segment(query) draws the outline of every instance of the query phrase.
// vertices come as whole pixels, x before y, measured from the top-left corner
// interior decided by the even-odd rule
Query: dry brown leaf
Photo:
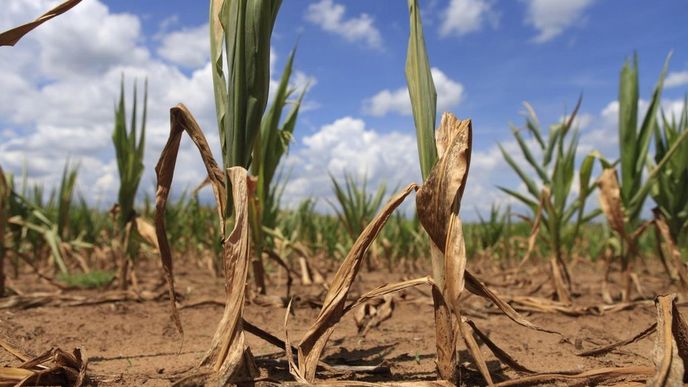
[[[610,227],[625,239],[627,238],[624,223],[624,216],[619,185],[615,168],[605,168],[598,180],[600,206],[607,219]]]
[[[206,139],[200,127],[188,109],[182,103],[170,109],[170,134],[167,142],[161,154],[155,169],[157,178],[155,223],[157,240],[159,244],[160,255],[169,289],[172,317],[179,332],[184,333],[175,304],[176,300],[174,288],[173,262],[170,248],[166,233],[165,216],[167,202],[171,187],[182,134],[186,131],[199,150],[212,185],[217,205],[217,209],[222,235],[225,235],[224,209],[225,205],[225,196],[224,174],[217,164]]]
[[[470,325],[467,324],[465,318],[461,318],[459,329],[468,350],[477,366],[487,385],[492,386],[494,385],[492,378],[479,346],[473,336],[473,331]]]
[[[520,364],[511,356],[507,352],[501,348],[496,344],[484,333],[475,325],[473,321],[467,320],[467,324],[472,328],[475,333],[491,351],[498,359],[514,370],[518,372],[533,374],[535,372]]]
[[[308,263],[305,257],[302,256],[298,258],[301,274],[301,283],[306,286],[314,284],[310,274],[310,269],[308,265]]]
[[[521,261],[518,266],[519,269],[529,260],[534,250],[539,232],[541,227],[543,207],[544,207],[544,201],[546,200],[546,196],[549,196],[549,190],[546,186],[542,192],[539,205],[536,211],[535,218],[534,218],[530,234],[528,238],[527,247],[526,253]]]
[[[81,351],[77,348],[72,353],[68,353],[58,348],[53,348],[34,358],[26,361],[17,367],[8,367],[0,368],[0,385],[29,386],[61,385],[68,386],[79,387],[87,383],[86,370],[88,361],[82,358]]]
[[[436,133],[438,152],[441,156],[423,185],[418,191],[416,198],[416,206],[420,222],[437,247],[444,252],[446,245],[451,213],[458,213],[458,208],[454,208],[455,204],[460,206],[460,200],[463,194],[470,164],[472,133],[470,120],[458,120],[454,115],[444,112],[440,126]]]
[[[558,332],[540,327],[532,323],[516,311],[506,302],[496,294],[485,286],[473,275],[467,270],[465,271],[466,283],[466,289],[474,294],[490,300],[508,317],[513,321],[525,327],[544,332],[556,334],[561,334]]]
[[[67,0],[42,15],[33,21],[6,31],[1,33],[0,34],[0,46],[14,46],[22,37],[35,28],[47,21],[62,14],[78,4],[82,0]]]
[[[684,373],[688,362],[688,328],[682,318],[682,317],[675,304],[676,294],[657,296],[655,301],[657,312],[657,334],[654,351],[654,360],[657,368],[655,373],[648,381],[648,386],[683,386],[685,377]]]
[[[629,366],[631,367],[609,368],[603,368],[586,371],[558,372],[543,372],[494,384],[498,387],[541,385],[548,382],[559,381],[571,381],[576,383],[576,385],[594,385],[606,382],[633,380],[640,378],[645,378],[655,372],[651,367],[641,366]]]
[[[294,360],[292,347],[289,339],[288,328],[288,321],[290,310],[291,312],[292,301],[290,300],[285,312],[283,327],[285,335],[284,347],[286,354],[289,367],[289,373],[295,378],[297,382],[304,383],[308,383],[308,382],[297,365],[295,364]]]
[[[211,344],[211,348],[202,361],[202,365],[212,365],[217,374],[220,383],[226,384],[233,378],[252,378],[256,376],[256,371],[252,356],[249,349],[246,345],[242,324],[243,312],[245,301],[245,289],[250,259],[250,233],[248,209],[248,202],[255,189],[255,183],[249,176],[247,171],[241,167],[233,167],[227,170],[232,189],[232,195],[235,211],[235,220],[234,229],[225,239],[223,245],[226,302],[223,316],[213,337]]]
[[[340,320],[343,314],[347,295],[358,272],[364,256],[369,246],[374,240],[389,217],[408,195],[417,188],[416,184],[411,184],[394,196],[366,227],[356,241],[334,277],[327,293],[321,310],[316,320],[304,336],[298,346],[298,355],[300,372],[309,383],[314,381],[316,367],[321,354],[335,326]]]
[[[581,352],[576,355],[581,356],[596,356],[608,353],[616,349],[636,342],[646,337],[655,332],[657,327],[657,323],[653,323],[647,328],[630,338],[620,341],[598,348]]]
[[[572,301],[570,293],[566,285],[559,262],[558,262],[557,258],[550,258],[550,265],[552,276],[552,281],[554,285],[555,290],[558,301],[568,305],[572,305]]]

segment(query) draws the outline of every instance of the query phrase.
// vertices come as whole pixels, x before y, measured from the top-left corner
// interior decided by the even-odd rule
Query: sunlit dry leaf
[[[250,259],[250,230],[248,222],[248,202],[255,189],[254,182],[248,175],[247,171],[241,167],[233,167],[228,170],[228,175],[231,182],[233,200],[235,211],[235,222],[234,229],[225,239],[223,243],[223,253],[226,299],[226,303],[223,316],[213,337],[210,350],[202,361],[203,365],[212,365],[220,382],[225,385],[233,378],[252,377],[256,375],[255,365],[249,349],[246,345],[242,324],[243,311],[245,302],[245,289]]]
[[[43,23],[57,16],[62,14],[78,4],[82,0],[67,0],[39,17],[33,21],[6,31],[1,33],[0,34],[0,46],[13,46],[25,35],[29,32]]]
[[[176,300],[174,286],[173,265],[171,252],[166,233],[165,212],[173,178],[176,161],[182,134],[186,131],[199,150],[214,191],[221,230],[224,236],[225,224],[223,216],[225,205],[225,196],[224,175],[217,165],[207,141],[200,127],[189,111],[182,103],[170,109],[170,134],[167,142],[161,154],[155,169],[157,178],[155,223],[157,240],[159,244],[159,249],[166,279],[168,283],[172,313],[172,317],[180,333],[184,331],[175,304]]]
[[[380,231],[386,221],[392,213],[403,201],[409,194],[417,188],[415,184],[411,184],[392,197],[389,201],[364,230],[358,238],[340,267],[332,281],[320,312],[316,320],[304,336],[298,346],[299,369],[302,375],[310,382],[314,382],[316,366],[322,352],[335,326],[339,321],[343,314],[347,295],[360,267],[363,258],[368,248]]]

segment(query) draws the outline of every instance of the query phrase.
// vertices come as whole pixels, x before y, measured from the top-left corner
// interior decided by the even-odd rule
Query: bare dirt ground
[[[50,303],[36,307],[17,306],[0,310],[0,336],[27,354],[36,355],[52,347],[59,347],[68,351],[79,346],[88,358],[88,373],[101,386],[168,386],[199,364],[222,314],[223,282],[197,266],[181,263],[176,268],[177,289],[182,295],[180,315],[185,329],[183,337],[179,335],[169,317],[168,300],[104,302],[92,305],[69,306]],[[677,290],[658,268],[638,270],[647,302],[638,303],[622,311],[572,316],[561,313],[531,313],[520,309],[532,323],[564,334],[547,334],[522,327],[500,314],[490,302],[471,295],[465,301],[467,315],[481,330],[522,364],[537,371],[556,370],[578,370],[635,365],[653,366],[652,355],[654,336],[598,357],[580,357],[575,353],[627,338],[647,327],[657,319],[652,297]],[[318,377],[330,380],[387,381],[435,380],[435,355],[432,304],[428,289],[412,289],[396,296],[393,316],[363,336],[359,335],[352,316],[348,314],[333,333],[322,359],[331,365],[381,365],[389,367],[389,373],[373,374],[348,370],[338,375],[323,373]],[[540,267],[534,265],[515,276],[493,264],[469,262],[469,269],[502,296],[533,294],[539,297],[548,297],[551,290],[545,275]],[[295,277],[292,293],[296,298],[294,312],[289,321],[289,336],[295,344],[315,319],[324,289],[322,285],[302,286]],[[575,306],[604,305],[600,293],[603,270],[602,265],[581,262],[573,268]],[[293,380],[287,371],[284,352],[248,333],[247,339],[263,375],[279,381]],[[245,319],[279,337],[284,338],[283,324],[286,308],[281,305],[268,305],[265,299],[257,298],[245,308]],[[422,276],[427,273],[388,273],[383,270],[369,273],[362,270],[351,293],[359,294],[387,282]],[[464,345],[459,343],[462,385],[481,385],[485,383],[471,362]],[[148,268],[138,270],[142,288],[161,293],[166,289],[157,266],[151,263]],[[27,294],[38,291],[56,291],[29,273],[11,282],[17,290]],[[499,362],[483,344],[482,352],[496,381],[512,378],[518,375]],[[271,296],[285,296],[284,273],[275,268],[268,291]],[[62,293],[95,300],[110,292],[106,290],[75,290]],[[0,366],[16,366],[19,360],[0,348]],[[326,278],[332,278],[333,272],[325,272]],[[270,297],[267,301],[279,301],[277,297]]]

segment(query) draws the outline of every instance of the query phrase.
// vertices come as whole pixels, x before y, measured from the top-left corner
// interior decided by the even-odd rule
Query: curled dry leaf
[[[225,309],[221,320],[211,342],[211,348],[202,361],[203,365],[212,365],[217,374],[219,381],[223,385],[227,383],[233,378],[252,378],[256,376],[255,364],[249,349],[245,344],[245,339],[242,325],[243,313],[245,302],[245,289],[250,259],[250,234],[248,208],[248,202],[255,189],[255,182],[249,176],[247,171],[241,167],[233,167],[227,170],[232,189],[232,195],[235,211],[235,222],[234,229],[225,239],[223,243],[223,253],[226,299]]]
[[[685,379],[685,370],[688,365],[688,327],[682,317],[675,303],[676,298],[676,294],[657,296],[655,303],[657,310],[657,334],[654,351],[654,360],[657,368],[655,374],[648,381],[648,386],[683,386]]]
[[[1,33],[0,34],[0,46],[13,46],[25,35],[40,25],[49,20],[66,12],[82,1],[80,0],[67,0],[42,15],[33,21],[6,31]]]
[[[409,194],[418,187],[414,184],[410,184],[394,196],[366,227],[356,241],[334,277],[327,293],[321,310],[316,320],[303,337],[298,346],[299,369],[304,378],[310,382],[314,381],[316,367],[321,354],[335,326],[340,320],[344,312],[346,298],[353,282],[359,270],[364,256],[369,246],[374,240],[391,214],[403,201]]]
[[[161,153],[160,158],[155,168],[157,180],[155,225],[159,251],[169,289],[172,317],[179,332],[184,333],[176,307],[176,300],[174,288],[173,263],[170,246],[166,235],[165,214],[167,202],[171,187],[182,134],[186,132],[198,148],[206,168],[214,193],[217,205],[217,210],[223,235],[225,230],[224,214],[225,200],[224,174],[217,165],[207,141],[200,127],[190,112],[182,103],[170,109],[170,134],[167,142]]]

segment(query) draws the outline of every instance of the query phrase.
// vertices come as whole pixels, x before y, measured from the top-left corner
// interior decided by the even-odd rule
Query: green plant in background
[[[64,168],[57,198],[58,202],[57,207],[57,216],[56,220],[58,227],[58,233],[63,239],[66,235],[68,222],[72,207],[74,190],[75,189],[78,172],[78,166],[69,167],[68,161]]]
[[[688,241],[686,237],[686,230],[688,226],[688,182],[688,142],[683,141],[673,156],[667,160],[666,165],[656,176],[655,183],[651,189],[650,194],[667,223],[670,235],[674,242],[680,246],[685,246]],[[688,131],[688,97],[686,97],[679,118],[673,116],[669,119],[663,112],[661,124],[654,127],[655,146],[654,163],[660,164],[669,151],[681,138],[684,133]]]
[[[63,274],[58,275],[58,279],[70,287],[87,289],[94,288],[99,288],[107,285],[112,282],[115,276],[115,272],[95,270],[87,273]]]
[[[357,183],[351,174],[345,173],[344,178],[344,185],[340,184],[331,174],[330,177],[337,204],[330,201],[327,202],[335,211],[340,224],[344,226],[348,237],[346,248],[359,236],[381,207],[386,190],[385,184],[380,185],[375,193],[368,193],[367,188],[367,177],[363,178],[361,183]],[[368,252],[365,258],[366,266],[369,271],[373,269],[373,264],[370,252]]]
[[[345,173],[344,178],[344,185],[340,184],[331,174],[330,177],[337,204],[330,201],[327,202],[335,211],[338,218],[341,223],[345,228],[348,236],[353,240],[357,238],[368,223],[375,215],[379,210],[386,191],[386,185],[382,183],[374,194],[368,193],[367,188],[367,178],[363,178],[361,183],[357,183],[351,174]]]
[[[542,224],[545,233],[538,233],[546,242],[560,268],[566,288],[570,290],[570,279],[566,263],[566,259],[579,236],[580,226],[599,214],[598,209],[588,214],[584,213],[585,203],[595,187],[590,182],[595,157],[590,154],[581,163],[578,175],[579,181],[578,195],[572,200],[572,188],[576,171],[576,154],[579,138],[578,129],[571,129],[581,102],[580,98],[572,114],[561,122],[550,127],[545,138],[534,110],[526,103],[529,114],[526,121],[526,127],[534,140],[533,146],[526,141],[518,128],[512,127],[512,131],[523,157],[532,170],[532,174],[527,173],[500,144],[499,148],[504,158],[527,188],[528,194],[522,194],[516,191],[500,186],[499,189],[518,200],[529,208],[534,225]],[[559,294],[560,299],[568,301],[570,297],[566,294]],[[558,289],[558,293],[566,293],[562,290]]]
[[[504,236],[507,230],[510,213],[510,208],[503,212],[501,212],[499,206],[493,203],[490,208],[489,218],[486,220],[478,211],[479,224],[477,236],[479,244],[481,250],[486,251],[493,249]]]
[[[134,206],[137,192],[144,170],[144,157],[148,86],[146,81],[144,85],[144,91],[143,110],[140,128],[137,128],[137,87],[134,83],[132,112],[128,129],[124,91],[124,80],[122,78],[120,88],[120,98],[115,110],[115,124],[112,139],[114,145],[120,181],[118,193],[117,230],[119,237],[119,246],[122,254],[118,276],[120,289],[125,289],[128,285],[128,265],[136,256],[138,249],[138,244],[133,241],[131,237],[136,229],[135,223],[136,213]]]

